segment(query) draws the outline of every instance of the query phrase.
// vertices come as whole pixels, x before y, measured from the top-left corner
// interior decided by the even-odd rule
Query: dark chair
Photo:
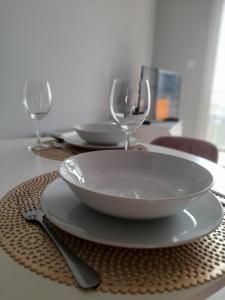
[[[217,147],[213,144],[209,142],[206,141],[193,138],[182,137],[172,136],[164,136],[157,138],[151,142],[151,144],[156,145],[162,146],[182,151],[202,157],[217,163],[218,159],[218,151]]]

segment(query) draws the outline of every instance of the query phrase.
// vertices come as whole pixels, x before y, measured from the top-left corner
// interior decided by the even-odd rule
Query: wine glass
[[[130,137],[134,131],[138,129],[144,121],[149,113],[150,109],[150,89],[148,80],[144,79],[139,81],[124,79],[115,79],[113,83],[111,92],[110,101],[110,111],[115,122],[120,126],[121,130],[125,132],[126,136],[125,145],[125,150],[128,150],[130,141]]]
[[[24,86],[23,104],[25,111],[32,119],[36,120],[36,136],[37,142],[33,145],[28,147],[29,150],[34,149],[38,150],[49,147],[49,145],[45,144],[42,143],[40,135],[40,120],[47,115],[51,108],[52,104],[52,95],[50,86],[49,82],[45,81],[25,81]]]

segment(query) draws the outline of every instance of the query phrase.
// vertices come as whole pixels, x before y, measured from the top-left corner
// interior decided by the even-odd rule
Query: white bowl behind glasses
[[[74,126],[74,128],[79,136],[85,141],[90,144],[109,145],[114,145],[118,144],[124,140],[125,138],[125,133],[120,129],[118,125],[112,122],[102,122],[100,123],[86,123],[88,124]]]

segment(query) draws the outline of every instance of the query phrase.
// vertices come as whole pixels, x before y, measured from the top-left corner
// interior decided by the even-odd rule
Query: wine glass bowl
[[[149,113],[150,109],[150,91],[149,84],[148,80],[142,80],[138,81],[125,79],[115,79],[113,83],[111,92],[110,101],[110,111],[112,116],[115,121],[126,134],[125,149],[126,151],[129,147],[129,141],[130,137],[134,131],[138,129],[144,121]]]
[[[49,82],[45,81],[25,81],[24,87],[23,106],[26,113],[34,120],[36,120],[36,136],[37,140],[36,144],[33,145],[28,147],[28,149],[35,149],[39,150],[40,149],[50,147],[46,144],[43,144],[40,137],[40,120],[46,116],[49,112],[51,108],[52,104],[52,95],[50,86]]]

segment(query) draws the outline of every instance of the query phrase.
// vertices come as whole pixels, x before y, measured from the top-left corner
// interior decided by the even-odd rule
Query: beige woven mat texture
[[[38,150],[32,149],[33,152],[37,155],[49,159],[62,161],[70,156],[82,153],[89,151],[93,151],[94,150],[89,150],[74,146],[67,144],[60,144],[58,143],[56,147],[55,141],[51,140],[44,143],[49,144],[50,147],[45,149]],[[143,146],[138,144],[137,145],[133,145],[129,148],[132,150],[139,151],[147,151],[147,149]]]
[[[60,143],[58,143],[58,147],[54,146],[55,145],[55,141],[53,140],[49,140],[44,143],[49,145],[49,148],[39,150],[33,149],[31,150],[37,155],[49,159],[62,161],[67,158],[73,155],[75,155],[81,153],[86,152],[84,149],[66,144]]]
[[[222,275],[225,270],[225,221],[213,232],[209,235],[189,244],[170,248],[158,249],[131,249],[107,246],[87,241],[76,237],[66,233],[52,225],[54,229],[70,250],[88,263],[100,273],[102,282],[96,290],[104,292],[140,294],[161,292],[177,290],[200,284]],[[0,244],[11,257],[22,265],[34,272],[43,276],[59,282],[78,287],[76,282],[62,257],[58,252],[54,245],[47,235],[38,224],[30,223],[22,218],[16,199],[16,195],[24,193],[31,192],[38,203],[45,187],[53,181],[58,176],[58,172],[54,172],[42,175],[25,182],[12,189],[0,202]]]

